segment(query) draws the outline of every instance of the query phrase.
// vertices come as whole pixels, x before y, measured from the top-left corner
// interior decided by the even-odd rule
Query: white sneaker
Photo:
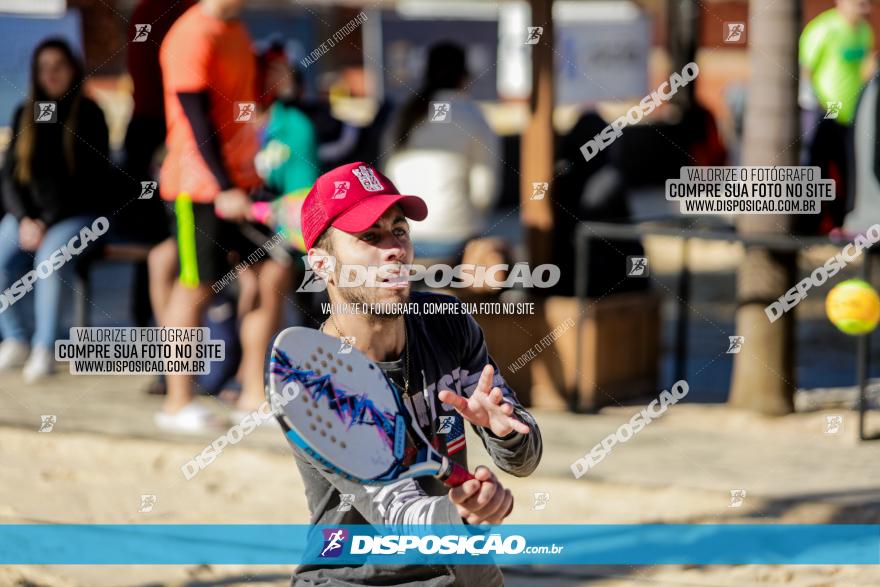
[[[0,370],[6,370],[23,367],[30,353],[30,348],[28,344],[14,339],[9,339],[0,343]]]
[[[205,407],[195,402],[191,402],[175,413],[160,411],[154,414],[154,423],[161,429],[172,432],[195,434],[222,427],[223,422],[216,417]]]
[[[35,347],[32,351],[23,369],[23,376],[26,383],[33,383],[55,373],[55,362],[53,349],[45,347]]]

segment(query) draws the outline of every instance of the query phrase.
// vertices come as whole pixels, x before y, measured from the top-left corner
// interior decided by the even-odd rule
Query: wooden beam
[[[544,28],[537,44],[530,45],[532,52],[532,91],[530,101],[530,116],[521,140],[520,183],[521,217],[529,255],[529,262],[534,266],[552,261],[552,245],[554,209],[553,205],[554,145],[553,111],[554,105],[554,34],[552,16],[552,0],[530,0],[531,10],[531,26]],[[549,188],[543,199],[532,199],[534,183],[549,183]]]

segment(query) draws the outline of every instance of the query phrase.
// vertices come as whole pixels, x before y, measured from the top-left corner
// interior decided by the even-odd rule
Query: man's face
[[[410,284],[407,278],[407,270],[413,259],[413,247],[409,234],[409,225],[400,207],[395,205],[385,212],[373,226],[359,233],[347,233],[335,229],[331,234],[333,253],[336,263],[329,287],[334,289],[344,303],[374,305],[403,303],[409,300]],[[345,266],[374,267],[379,269],[377,282],[353,287],[337,287]],[[381,310],[372,314],[379,318],[391,318],[398,315],[389,311]]]

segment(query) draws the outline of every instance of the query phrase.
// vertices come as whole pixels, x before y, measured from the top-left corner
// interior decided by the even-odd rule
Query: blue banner
[[[0,525],[0,564],[422,564],[442,560],[444,564],[575,564],[579,565],[740,564],[880,564],[880,526],[874,525],[526,525],[481,526],[449,525],[415,529],[377,526],[236,525],[7,525]]]

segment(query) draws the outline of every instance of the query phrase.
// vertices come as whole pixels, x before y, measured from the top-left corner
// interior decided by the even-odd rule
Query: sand
[[[178,468],[204,446],[201,441],[169,441],[140,438],[122,438],[83,432],[48,433],[5,427],[0,428],[0,442],[4,482],[0,487],[0,520],[6,523],[302,523],[308,519],[303,489],[291,456],[282,451],[250,446],[245,442],[226,450],[220,458],[188,482]],[[691,522],[731,521],[760,511],[767,522],[823,523],[840,511],[828,504],[806,502],[774,512],[761,498],[751,498],[738,510],[727,509],[718,491],[671,485],[653,487],[544,474],[520,480],[505,475],[502,480],[513,490],[518,504],[508,521],[515,523],[569,523],[574,520],[592,523]],[[506,571],[506,585],[582,585],[617,587],[626,585],[721,586],[775,585],[829,587],[880,585],[880,567],[821,566],[817,567],[742,566],[741,567],[522,567]],[[293,566],[206,566],[34,566],[0,567],[0,586],[61,587],[109,587],[209,585],[286,585]],[[802,433],[811,419],[803,415],[781,420],[768,420],[703,406],[681,406],[686,408],[664,423],[667,428],[689,426],[708,430],[724,421],[741,435],[747,427],[776,443]],[[533,493],[551,490],[551,506],[543,511],[531,510]],[[138,512],[143,494],[157,495],[152,513]],[[265,437],[278,431],[260,430]]]

